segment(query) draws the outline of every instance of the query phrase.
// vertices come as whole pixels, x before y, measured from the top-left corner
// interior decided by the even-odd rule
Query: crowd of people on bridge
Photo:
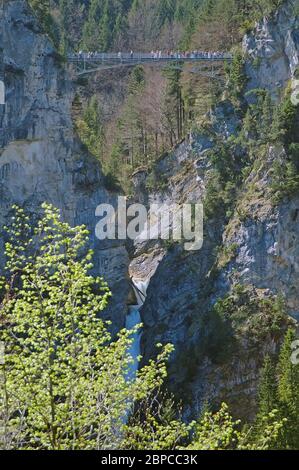
[[[227,55],[222,52],[218,51],[204,51],[196,50],[189,52],[191,51],[170,51],[164,52],[160,50],[161,51],[152,51],[151,54],[151,58],[154,59],[170,58],[173,59],[184,59],[189,58],[193,59],[208,58],[222,58]]]
[[[78,58],[84,60],[95,59],[93,60],[104,59],[117,59],[121,61],[124,60],[145,60],[186,59],[221,59],[228,58],[229,54],[223,52],[217,51],[203,51],[199,50],[189,51],[172,51],[152,50],[149,54],[143,53],[135,53],[132,49],[130,53],[125,53],[121,52],[115,53],[85,52],[81,51],[71,57]]]

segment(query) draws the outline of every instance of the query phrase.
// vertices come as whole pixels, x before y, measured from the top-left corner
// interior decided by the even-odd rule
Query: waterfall
[[[149,284],[149,280],[145,281],[140,281],[132,279],[134,289],[137,301],[137,305],[130,306],[126,321],[126,329],[131,330],[137,325],[141,323],[141,318],[140,311],[145,301],[147,289]],[[133,342],[128,352],[132,357],[134,359],[134,363],[131,364],[128,374],[128,379],[134,379],[138,370],[139,366],[139,362],[138,358],[141,354],[141,339],[142,333],[140,330],[132,336]]]

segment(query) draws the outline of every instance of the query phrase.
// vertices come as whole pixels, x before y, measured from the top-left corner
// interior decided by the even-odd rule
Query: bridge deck
[[[196,63],[213,62],[217,62],[232,61],[232,56],[227,53],[219,54],[221,53],[191,54],[183,54],[167,55],[163,54],[159,57],[155,57],[151,54],[135,53],[132,55],[128,53],[121,53],[121,55],[114,53],[83,53],[81,54],[68,55],[68,62],[75,64],[83,68],[79,74],[93,71],[99,69],[109,69],[111,68],[131,66],[142,64],[152,64],[157,65],[162,64],[184,62]]]

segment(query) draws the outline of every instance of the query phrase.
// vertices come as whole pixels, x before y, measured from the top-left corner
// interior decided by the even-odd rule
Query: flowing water
[[[133,279],[132,281],[137,301],[137,305],[131,306],[128,313],[126,321],[126,329],[131,330],[141,323],[141,318],[140,311],[145,301],[149,281],[138,281]],[[139,329],[139,331],[133,335],[133,342],[128,352],[132,357],[134,359],[134,363],[131,364],[130,369],[128,373],[128,378],[132,379],[135,377],[139,367],[139,361],[138,359],[141,354],[141,339],[142,333]]]

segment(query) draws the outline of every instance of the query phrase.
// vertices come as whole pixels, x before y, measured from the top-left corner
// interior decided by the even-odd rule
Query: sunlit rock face
[[[249,78],[248,88],[264,88],[270,90],[273,95],[279,95],[279,91],[287,84],[287,82],[295,73],[299,63],[299,30],[298,11],[298,0],[289,0],[277,13],[274,18],[270,20],[266,18],[261,22],[257,26],[253,33],[245,36],[243,43],[243,49],[252,62],[247,62],[247,74]]]
[[[228,401],[237,416],[253,417],[260,370],[264,355],[277,351],[282,336],[266,335],[262,342],[253,342],[247,337],[242,337],[237,351],[219,361],[213,340],[220,327],[208,316],[212,305],[229,291],[233,283],[250,284],[253,294],[269,297],[281,293],[286,299],[290,315],[297,316],[299,310],[298,273],[299,201],[296,197],[275,207],[271,205],[266,189],[269,181],[267,170],[282,150],[274,147],[269,150],[268,165],[262,174],[249,176],[262,190],[258,199],[251,198],[246,207],[247,212],[245,220],[232,217],[227,227],[222,219],[205,223],[204,243],[202,251],[187,253],[181,246],[154,242],[136,242],[130,249],[130,275],[139,281],[151,278],[146,300],[141,312],[144,329],[142,348],[145,360],[156,354],[156,343],[173,343],[176,349],[170,360],[169,381],[172,389],[183,399],[186,416],[195,416],[200,410],[204,400]],[[114,333],[124,326],[127,307],[129,288],[127,277],[129,260],[126,248],[120,241],[98,241],[95,236],[95,208],[103,202],[115,203],[116,196],[105,189],[103,176],[99,164],[82,147],[74,132],[71,114],[73,92],[70,78],[49,40],[43,33],[24,0],[5,1],[0,28],[0,75],[5,72],[6,107],[0,107],[0,225],[7,221],[12,203],[17,203],[36,214],[42,202],[47,201],[60,208],[65,219],[74,224],[86,224],[91,231],[91,244],[95,252],[94,272],[103,275],[110,285],[113,295],[105,315],[112,320]],[[240,123],[237,112],[229,102],[223,102],[210,114],[211,129],[191,136],[156,164],[161,186],[151,187],[147,173],[143,170],[134,175],[136,201],[148,205],[152,203],[196,203],[204,199],[210,169],[209,152],[219,140],[224,142],[237,133]],[[289,7],[284,7],[274,21],[263,21],[254,32],[244,39],[244,49],[250,59],[247,64],[248,88],[266,87],[275,95],[294,74],[298,63],[298,26]],[[228,249],[235,244],[238,248],[230,260],[215,273],[218,249],[223,246]],[[3,239],[0,248],[3,254]]]
[[[4,74],[6,106],[0,112],[0,220],[1,226],[9,214],[11,205],[16,203],[26,208],[33,214],[38,213],[40,204],[46,201],[60,208],[64,218],[72,224],[85,224],[90,229],[92,246],[95,251],[94,266],[95,273],[104,275],[114,293],[105,316],[113,320],[114,332],[124,326],[128,291],[127,273],[128,257],[125,247],[117,242],[101,242],[95,238],[95,209],[100,203],[115,202],[115,196],[104,189],[104,180],[99,163],[82,147],[74,132],[71,111],[73,97],[72,82],[65,66],[55,51],[48,37],[44,35],[24,0],[4,2],[4,9],[0,19],[3,42],[2,66]]]
[[[270,171],[275,162],[282,158],[286,159],[285,150],[280,146],[272,146],[268,149],[266,170],[255,183],[261,191],[259,195],[252,197],[247,208],[248,217],[243,222],[231,223],[224,235],[224,242],[228,247],[235,243],[239,246],[238,254],[228,267],[226,275],[232,275],[234,271],[238,273],[240,281],[245,284],[252,284],[261,289],[268,289],[273,293],[283,295],[290,315],[299,320],[299,201],[298,194],[282,202],[277,206],[271,205],[271,198],[267,191],[270,183]],[[256,175],[252,174],[249,178],[248,184],[255,181]]]
[[[278,335],[266,334],[261,341],[246,334],[238,338],[238,350],[218,361],[214,341],[220,326],[214,323],[209,313],[216,300],[224,297],[234,285],[249,286],[253,296],[269,299],[279,295],[284,297],[290,317],[299,318],[299,201],[296,195],[277,205],[273,204],[269,193],[270,173],[274,161],[281,159],[285,150],[278,146],[272,146],[268,150],[262,172],[253,170],[249,176],[235,212],[227,223],[220,219],[211,223],[205,219],[204,245],[200,252],[186,253],[181,246],[174,244],[135,243],[135,258],[131,266],[132,273],[142,278],[154,273],[149,286],[146,301],[141,311],[142,319],[145,326],[142,341],[142,349],[146,359],[156,353],[156,343],[173,343],[176,349],[171,357],[169,371],[169,382],[172,390],[184,400],[186,413],[194,416],[199,412],[204,400],[227,401],[236,415],[252,419],[256,406],[256,396],[263,359],[266,354],[276,354],[288,322],[293,323],[292,319],[286,321]],[[167,203],[199,202],[204,199],[210,170],[209,153],[217,141],[225,141],[237,132],[240,124],[236,110],[228,103],[224,102],[209,115],[211,126],[210,133],[200,133],[183,142],[175,151],[161,159],[156,167],[160,186],[151,187],[151,176],[142,171],[135,175],[136,196],[139,201]],[[255,31],[244,39],[244,50],[247,54],[248,90],[260,87],[266,88],[275,96],[279,96],[279,90],[285,87],[295,72],[298,62],[299,39],[297,23],[290,5],[281,10],[273,20],[265,20],[258,25]],[[216,268],[218,248],[230,252],[233,246],[237,250],[224,265]],[[251,190],[253,186],[257,188],[256,194]]]
[[[188,253],[179,245],[164,246],[150,245],[136,245],[136,259],[131,266],[132,272],[142,278],[153,272],[146,301],[141,311],[144,330],[142,341],[142,350],[146,359],[156,354],[156,343],[172,343],[176,349],[171,357],[169,371],[169,382],[171,389],[183,399],[187,416],[196,416],[205,400],[211,400],[217,403],[227,401],[236,415],[251,419],[256,409],[256,394],[264,355],[277,353],[288,322],[282,327],[279,334],[264,334],[262,341],[247,333],[238,337],[238,350],[218,360],[218,352],[225,344],[215,346],[215,340],[221,327],[209,312],[216,301],[224,297],[234,285],[250,286],[253,295],[268,299],[281,294],[285,299],[289,314],[298,320],[299,294],[299,271],[298,267],[299,253],[299,201],[297,196],[273,208],[266,190],[258,198],[250,200],[245,220],[240,220],[234,215],[226,226],[222,220],[205,221],[204,240],[203,248],[199,252]],[[194,152],[185,147],[186,157],[193,162],[184,177],[180,165],[170,178],[168,190],[153,193],[149,195],[149,200],[162,201],[174,199],[178,201],[200,201],[204,195],[207,176],[209,170],[208,155]],[[236,245],[236,254],[215,272],[218,250],[229,250]],[[268,174],[260,174],[256,183],[266,189],[268,184]],[[271,148],[269,158],[269,166],[273,158],[279,158],[279,149]],[[232,338],[239,335],[232,331]]]

